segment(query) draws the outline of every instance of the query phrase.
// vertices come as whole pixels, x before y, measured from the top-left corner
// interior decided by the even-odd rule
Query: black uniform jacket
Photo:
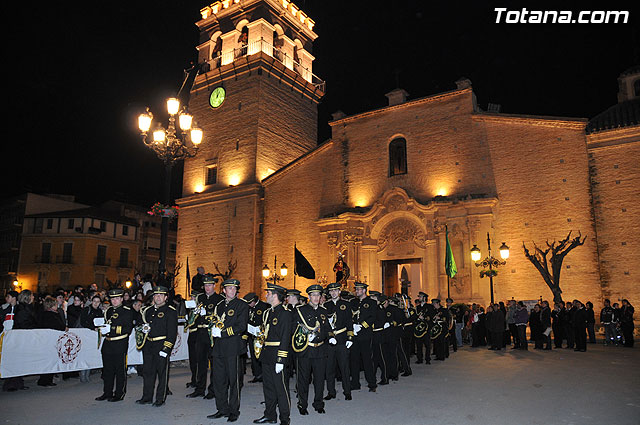
[[[312,358],[317,358],[326,357],[327,353],[327,345],[328,335],[331,329],[328,323],[328,312],[324,307],[320,306],[314,309],[310,303],[297,307],[294,313],[297,324],[297,326],[305,326],[309,329],[313,329],[319,323],[319,329],[317,333],[317,337],[312,341],[311,340],[304,351],[297,353],[297,356],[301,358],[305,357]]]
[[[338,344],[343,344],[347,341],[351,341],[353,337],[353,316],[350,303],[342,298],[338,298],[335,302],[331,299],[323,304],[323,307],[327,310],[328,318],[330,318],[335,314],[335,320],[333,328],[329,333],[329,338],[333,337],[337,339]]]
[[[206,330],[208,326],[206,321],[205,316],[213,313],[216,305],[224,299],[221,295],[217,293],[208,296],[204,293],[199,295],[196,299],[196,309],[193,310],[191,314],[195,314],[196,317],[194,322],[191,327],[193,329],[198,329],[198,328]],[[206,310],[206,315],[204,316],[200,314],[200,310],[203,306]]]
[[[362,329],[357,333],[356,338],[359,339],[366,339],[371,338],[373,331],[373,327],[376,315],[377,304],[374,300],[367,296],[361,300],[358,298],[353,298],[351,301],[351,306],[353,314],[353,323],[361,325]]]
[[[104,313],[105,322],[110,324],[110,332],[105,336],[109,341],[114,340],[119,340],[128,341],[128,337],[133,329],[134,311],[129,307],[121,305],[116,308],[111,305]]]
[[[249,314],[249,323],[253,326],[260,326],[263,322],[263,315],[265,311],[272,307],[264,301],[258,300],[254,307],[250,307]]]
[[[265,310],[261,316],[263,319],[262,325],[265,332],[265,342],[260,357],[260,361],[264,364],[287,363],[289,359],[289,354],[291,350],[292,320],[292,312],[284,308],[282,303],[272,308]]]
[[[246,350],[246,345],[242,337],[243,333],[246,332],[249,318],[249,306],[245,300],[235,297],[227,303],[225,299],[215,306],[214,312],[220,320],[224,322],[224,326],[221,330],[221,337],[214,340],[213,352],[213,357],[222,357],[241,356]]]
[[[153,305],[146,308],[141,312],[143,322],[151,325],[151,329],[147,337],[147,341],[144,347],[146,349],[150,346],[149,341],[156,343],[162,340],[162,351],[170,355],[176,340],[177,336],[178,323],[177,318],[177,312],[175,307],[165,304],[160,307]]]

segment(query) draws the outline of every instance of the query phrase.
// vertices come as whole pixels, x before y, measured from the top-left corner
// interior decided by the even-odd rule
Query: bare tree
[[[214,276],[219,276],[221,277],[223,281],[229,279],[237,268],[237,259],[234,263],[234,261],[230,259],[227,265],[227,270],[224,272],[221,271],[218,265],[214,262],[214,266],[217,271],[218,272],[212,275]]]
[[[550,243],[546,241],[547,249],[542,249],[533,242],[534,248],[533,254],[529,251],[523,241],[524,254],[540,273],[542,277],[553,293],[555,303],[562,301],[562,291],[560,287],[560,275],[564,258],[569,252],[578,246],[583,245],[586,240],[586,235],[582,240],[580,231],[577,237],[571,238],[571,230],[566,238],[558,242],[554,241]]]

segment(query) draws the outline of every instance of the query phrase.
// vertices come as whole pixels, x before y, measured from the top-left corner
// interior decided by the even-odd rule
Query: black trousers
[[[422,362],[424,358],[425,362],[430,364],[431,354],[431,341],[428,333],[423,336],[423,337],[419,338],[415,338],[416,344],[416,353],[418,362]],[[425,347],[424,354],[422,349],[423,345]]]
[[[513,338],[514,349],[515,348],[519,348],[520,341],[518,333],[517,327],[515,323],[511,323],[509,324],[508,325],[510,334]]]
[[[575,327],[574,330],[575,345],[575,349],[580,350],[586,350],[587,346],[586,347],[587,340],[586,327]]]
[[[349,363],[349,351],[344,344],[337,343],[339,344],[328,346],[328,352],[326,374],[327,390],[329,395],[336,396],[336,390],[335,386],[336,376],[336,370],[339,369],[340,374],[343,378],[342,380],[343,394],[346,395],[351,394],[350,376]]]
[[[195,354],[197,367],[196,376],[196,384],[195,391],[204,395],[205,389],[207,385],[207,372],[209,368],[209,362],[211,350],[211,344],[207,329],[201,328],[196,331]],[[212,380],[213,376],[211,376],[209,390],[213,391]]]
[[[588,337],[589,343],[596,343],[595,327],[595,323],[587,323],[587,327]]]
[[[381,344],[383,353],[387,367],[387,374],[389,379],[398,379],[399,375],[397,348],[397,344],[394,340],[389,342],[385,342]]]
[[[552,327],[554,337],[553,339],[555,348],[562,348],[562,344],[564,337],[564,332],[561,326],[557,324],[553,324]]]
[[[492,347],[495,351],[502,348],[503,336],[504,331],[501,331],[497,332],[492,332]]]
[[[515,326],[517,327],[517,331],[519,342],[519,348],[523,350],[528,350],[528,344],[526,336],[526,330],[527,326],[525,325],[521,325],[519,326]]]
[[[404,339],[401,338],[397,344],[396,354],[399,361],[400,367],[403,372],[406,373],[412,372],[409,363],[409,354],[406,350],[406,345]]]
[[[433,341],[435,358],[438,360],[444,360],[446,355],[446,349],[445,344],[446,344],[445,340],[445,336],[442,333],[434,340]]]
[[[324,384],[326,371],[327,357],[312,358],[306,357],[298,357],[296,361],[297,363],[297,378],[298,406],[301,408],[307,408],[308,404],[308,397],[310,382],[313,375],[314,396],[314,400],[312,404],[315,409],[324,408]]]
[[[226,415],[238,417],[240,413],[240,387],[239,360],[240,356],[229,356],[227,357],[214,357],[212,360],[213,385],[217,410]]]
[[[101,351],[103,364],[102,374],[103,380],[103,394],[119,398],[123,398],[126,392],[127,374],[126,376],[127,366],[128,338],[115,341],[104,341]]]
[[[291,405],[289,389],[289,376],[288,372],[290,368],[284,367],[283,371],[277,374],[275,371],[275,364],[271,363],[262,364],[263,368],[262,372],[264,397],[265,401],[265,407],[264,416],[270,420],[277,421],[276,407],[278,408],[281,422],[287,422],[290,417],[290,413]]]
[[[624,346],[627,347],[633,347],[634,343],[634,335],[633,337],[634,326],[633,322],[622,322],[621,325],[621,329],[623,334],[624,340]]]
[[[405,333],[402,337],[402,346],[405,354],[408,360],[409,360],[412,354],[414,354],[415,350],[415,344],[413,338],[413,334],[411,333],[412,334]]]
[[[195,387],[197,383],[197,373],[198,369],[196,344],[197,338],[197,330],[189,333],[187,341],[188,347],[189,361],[189,365],[191,373],[191,378],[190,383]]]
[[[566,337],[567,341],[567,348],[574,348],[574,332],[570,324],[565,324],[564,327],[564,336]]]
[[[383,351],[382,343],[378,342],[372,342],[373,359],[374,367],[374,376],[377,376],[377,370],[380,369],[381,371],[381,382],[387,382],[389,377],[387,367],[386,357]]]
[[[154,390],[156,379],[158,383],[155,393],[156,396],[155,401],[159,403],[165,402],[167,393],[169,368],[169,356],[165,357],[160,356],[160,352],[163,348],[163,341],[147,341],[143,348],[143,394],[142,399],[146,401],[153,401]]]
[[[350,350],[351,389],[360,389],[360,371],[362,367],[369,388],[377,388],[373,359],[372,346],[372,342],[371,338],[360,338],[356,337],[353,345]]]
[[[248,341],[249,348],[251,357],[251,369],[254,379],[262,377],[262,363],[256,358],[255,353],[254,344],[254,340],[253,336],[249,336]]]

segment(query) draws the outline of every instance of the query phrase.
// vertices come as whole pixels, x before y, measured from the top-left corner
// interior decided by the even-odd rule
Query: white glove
[[[280,363],[276,363],[275,366],[275,370],[276,374],[281,373],[283,371],[284,367],[284,365]]]
[[[203,307],[201,307],[199,311],[199,313],[201,316],[205,316],[207,313],[205,308]]]
[[[221,337],[221,330],[219,328],[215,327],[213,327],[212,330],[212,336],[217,338]]]
[[[329,339],[329,344],[334,345],[338,344],[337,343],[337,340],[336,339],[332,337],[332,338]]]
[[[251,357],[251,350],[248,344],[247,347],[247,355],[250,360]]]
[[[315,334],[310,334],[308,337],[308,341],[311,342],[315,340],[316,336]]]
[[[251,335],[256,336],[257,336],[259,332],[259,328],[255,326],[249,324],[247,328],[247,330]]]
[[[353,344],[353,342],[351,341],[346,341],[346,343],[345,344],[347,349],[349,349]]]
[[[359,324],[354,324],[353,326],[354,334],[357,335],[357,334],[362,328],[363,327]]]
[[[159,354],[161,357],[165,357],[165,358],[167,357],[167,353],[163,351],[160,351]]]
[[[390,327],[390,324],[389,323],[385,323],[383,327],[383,329],[386,329]]]
[[[100,328],[100,333],[101,331],[102,335],[107,335],[110,331],[111,329],[110,324],[105,324],[104,326]]]

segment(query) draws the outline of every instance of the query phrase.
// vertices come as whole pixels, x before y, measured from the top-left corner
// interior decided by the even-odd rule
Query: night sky
[[[79,201],[94,204],[113,198],[148,205],[160,199],[163,170],[161,162],[142,143],[137,130],[136,116],[148,105],[153,112],[163,109],[164,98],[174,95],[182,82],[183,70],[195,56],[198,33],[194,23],[200,18],[199,9],[211,1],[141,1],[123,2],[21,2],[5,27],[5,85],[8,89],[3,137],[2,198],[26,192],[75,194]],[[494,8],[508,5],[510,10],[543,8],[539,2],[503,2],[499,3],[442,1],[344,1],[299,0],[294,2],[315,21],[314,73],[327,81],[327,92],[319,106],[319,142],[330,138],[329,115],[339,109],[349,115],[386,105],[385,93],[400,85],[413,99],[456,88],[454,81],[463,76],[471,80],[480,105],[484,109],[489,102],[503,105],[501,112],[590,118],[616,103],[618,74],[639,62],[640,42],[637,9],[631,10],[629,24],[496,24]],[[578,10],[592,3],[554,2],[550,8]],[[181,167],[174,172],[172,196],[180,197]],[[599,6],[615,10],[630,8],[631,3],[605,2]]]

